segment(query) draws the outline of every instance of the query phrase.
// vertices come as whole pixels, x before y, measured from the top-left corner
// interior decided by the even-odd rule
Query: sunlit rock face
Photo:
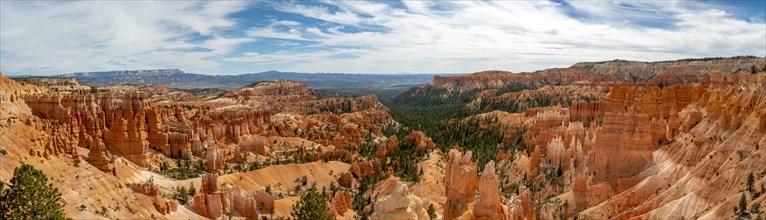
[[[474,204],[473,211],[474,216],[478,219],[501,219],[505,213],[502,204],[503,199],[500,194],[499,189],[499,181],[498,177],[495,173],[495,165],[494,160],[486,164],[479,180],[478,187],[479,196]]]
[[[394,189],[390,194],[378,199],[375,203],[375,212],[372,214],[371,219],[428,219],[428,215],[426,211],[427,206],[421,198],[411,194],[408,189],[407,185],[401,182],[397,182]]]
[[[449,151],[448,160],[445,170],[445,189],[447,200],[444,206],[444,217],[447,219],[451,219],[461,215],[468,209],[468,203],[475,201],[475,192],[479,181],[477,165],[471,161],[472,153],[470,152],[466,153],[465,155],[455,149]]]
[[[475,111],[487,103],[520,102],[514,111],[491,111],[445,122],[450,127],[470,118],[492,116],[501,127],[503,140],[520,140],[511,149],[498,149],[498,154],[480,157],[494,159],[479,170],[476,160],[480,155],[460,150],[440,151],[439,141],[418,130],[396,138],[383,129],[399,125],[375,96],[347,97],[332,96],[291,81],[264,82],[232,91],[196,96],[158,85],[149,87],[125,86],[64,90],[25,84],[0,76],[0,146],[5,153],[0,156],[2,171],[9,171],[25,162],[42,170],[62,193],[67,216],[84,219],[107,218],[143,219],[149,217],[172,219],[237,218],[288,217],[302,190],[316,182],[318,188],[345,187],[324,199],[337,218],[357,218],[354,189],[367,178],[381,178],[374,188],[369,190],[373,219],[428,219],[428,207],[433,204],[437,216],[444,219],[588,219],[675,219],[688,218],[717,219],[736,218],[732,207],[737,206],[743,193],[748,207],[765,200],[762,188],[766,147],[766,73],[751,74],[740,69],[766,64],[766,60],[745,58],[722,61],[690,61],[663,63],[625,62],[581,63],[571,67],[518,74],[494,71],[454,77],[437,77],[428,85],[452,93],[479,91],[461,109]],[[388,159],[401,143],[413,144],[417,150],[428,150],[428,158],[417,162],[417,170],[423,170],[420,183],[404,182],[396,177]],[[200,190],[184,205],[167,195],[192,184]],[[199,165],[200,177],[180,180],[159,168],[196,172]],[[502,90],[519,82],[531,87],[514,93]],[[377,147],[368,157],[359,154],[362,143]],[[747,190],[747,178],[752,171],[754,190]],[[13,173],[0,172],[0,179],[9,180]],[[305,161],[295,160],[302,150]],[[477,132],[491,126],[481,123]],[[305,187],[299,182],[307,175]],[[284,164],[272,165],[278,158]],[[544,99],[544,106],[534,104]]]

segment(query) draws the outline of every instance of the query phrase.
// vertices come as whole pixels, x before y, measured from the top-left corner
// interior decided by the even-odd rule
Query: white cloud
[[[645,60],[649,61],[695,57],[749,55],[766,56],[766,29],[763,23],[752,23],[734,18],[731,13],[710,5],[692,2],[609,2],[573,1],[569,3],[582,17],[571,17],[560,3],[539,1],[456,1],[438,2],[404,1],[405,8],[396,8],[384,3],[342,1],[326,3],[338,8],[337,13],[324,6],[309,6],[290,4],[280,5],[277,10],[362,29],[373,26],[385,31],[344,32],[339,28],[306,25],[295,26],[288,31],[266,28],[254,28],[252,32],[267,31],[268,35],[253,36],[274,38],[312,40],[321,51],[298,52],[287,50],[274,53],[257,54],[258,62],[278,67],[283,70],[310,72],[469,72],[491,69],[530,71],[543,68],[567,66],[576,62],[621,59]],[[314,54],[332,53],[349,47],[359,49],[344,52],[350,57],[316,56],[296,62],[285,62],[293,57],[310,57]],[[246,62],[254,57],[246,55],[241,59],[234,58],[229,60]],[[653,27],[650,22],[660,23],[664,26]]]
[[[0,65],[1,71],[19,74],[42,73],[51,74],[78,71],[84,71],[179,67],[189,70],[211,70],[220,65],[216,57],[230,53],[238,45],[255,39],[223,37],[216,32],[234,27],[237,24],[226,16],[246,8],[241,2],[199,2],[185,1],[163,2],[118,2],[17,2],[1,1],[0,6],[0,46]],[[201,36],[209,40],[193,39],[194,35]]]
[[[766,25],[763,20],[742,20],[733,9],[699,2],[677,1],[614,2],[610,1],[574,1],[563,3],[540,1],[405,1],[396,7],[389,2],[350,1],[296,2],[261,2],[254,4],[236,1],[196,2],[184,1],[162,2],[93,2],[0,2],[0,71],[17,74],[155,68],[180,68],[191,72],[214,73],[235,73],[274,70],[309,72],[352,72],[375,73],[410,72],[472,72],[490,69],[529,71],[546,68],[568,66],[576,62],[626,59],[650,61],[696,57],[750,55],[766,56]],[[262,21],[235,20],[231,15],[249,7],[280,11]],[[242,45],[268,38],[270,49]],[[298,15],[309,19],[296,19]]]

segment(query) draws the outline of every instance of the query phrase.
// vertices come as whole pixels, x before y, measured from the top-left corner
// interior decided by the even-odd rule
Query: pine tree
[[[312,187],[301,196],[299,201],[294,205],[293,204],[291,215],[294,219],[299,220],[325,220],[334,219],[334,215],[328,214],[329,208],[326,201],[326,195],[317,191],[316,187]]]
[[[747,189],[749,192],[753,192],[754,190],[754,176],[752,172],[752,170],[747,178]]]
[[[744,192],[743,191],[741,198],[739,202],[739,207],[740,215],[744,215],[745,212],[747,212],[747,199]]]
[[[436,217],[436,212],[434,207],[433,204],[430,204],[427,210],[428,215],[430,219],[436,219],[437,215]]]
[[[188,190],[188,192],[187,190],[189,196],[192,197],[196,195],[196,187],[195,189],[194,184],[192,181],[190,184],[190,188]]]
[[[10,188],[5,188],[5,184],[0,184],[0,219],[67,219],[63,212],[61,201],[61,193],[51,184],[46,185],[48,179],[43,172],[30,165],[24,164],[14,170],[14,174],[10,182]]]

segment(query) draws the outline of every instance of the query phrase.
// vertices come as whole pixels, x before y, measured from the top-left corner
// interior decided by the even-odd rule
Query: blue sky
[[[521,72],[553,67],[567,67],[577,62],[622,59],[649,61],[689,58],[746,55],[766,56],[766,1],[554,1],[284,1],[157,1],[80,1],[70,2],[48,1],[0,1],[0,72],[10,75],[25,74],[54,74],[91,71],[179,68],[188,72],[208,74],[232,74],[270,71],[369,73],[465,73],[493,69]]]

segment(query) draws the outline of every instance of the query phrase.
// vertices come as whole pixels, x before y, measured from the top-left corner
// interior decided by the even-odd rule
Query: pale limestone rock
[[[375,212],[371,215],[371,219],[429,219],[428,215],[426,211],[426,207],[425,203],[421,198],[409,193],[407,185],[401,182],[398,182],[391,194],[379,198],[375,203]]]

